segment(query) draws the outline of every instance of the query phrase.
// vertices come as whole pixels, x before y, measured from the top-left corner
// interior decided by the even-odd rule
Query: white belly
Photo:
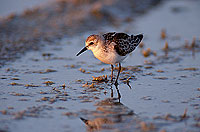
[[[122,56],[118,55],[115,51],[113,52],[101,52],[100,50],[98,51],[94,53],[93,53],[95,57],[104,63],[109,64],[113,64],[113,65],[117,63],[121,62],[128,56]]]

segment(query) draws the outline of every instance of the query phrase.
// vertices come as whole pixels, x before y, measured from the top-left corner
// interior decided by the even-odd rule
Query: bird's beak
[[[87,50],[87,47],[85,47],[80,51],[79,52],[76,56],[80,56],[79,55]]]
[[[79,118],[87,125],[88,125],[88,121],[90,121],[81,117]]]

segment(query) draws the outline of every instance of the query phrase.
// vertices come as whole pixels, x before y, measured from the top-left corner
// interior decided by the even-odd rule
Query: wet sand
[[[2,103],[0,105],[0,130],[5,131],[98,131],[156,131],[163,132],[188,131],[199,132],[200,115],[199,111],[200,107],[199,101],[200,91],[199,81],[200,73],[200,39],[199,41],[200,34],[198,25],[200,22],[198,15],[199,9],[199,1],[177,1],[165,2],[133,21],[116,27],[105,26],[101,28],[100,32],[114,31],[132,33],[144,33],[143,47],[138,47],[122,64],[123,68],[118,87],[116,87],[109,82],[110,78],[110,66],[102,63],[93,57],[92,53],[88,51],[79,57],[74,56],[83,47],[85,39],[92,32],[86,32],[75,36],[71,38],[64,38],[50,45],[46,46],[40,51],[33,51],[29,52],[24,56],[5,66],[0,69],[0,100]],[[102,82],[92,81],[94,77],[102,76],[107,75]],[[114,73],[117,74],[117,67]]]

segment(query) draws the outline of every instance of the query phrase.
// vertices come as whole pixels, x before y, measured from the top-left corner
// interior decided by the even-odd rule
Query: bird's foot
[[[115,81],[114,85],[117,87],[119,85],[117,81]]]

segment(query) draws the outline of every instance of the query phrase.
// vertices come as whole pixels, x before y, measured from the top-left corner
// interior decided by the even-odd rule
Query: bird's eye
[[[95,43],[91,42],[90,41],[90,45],[93,45]]]

